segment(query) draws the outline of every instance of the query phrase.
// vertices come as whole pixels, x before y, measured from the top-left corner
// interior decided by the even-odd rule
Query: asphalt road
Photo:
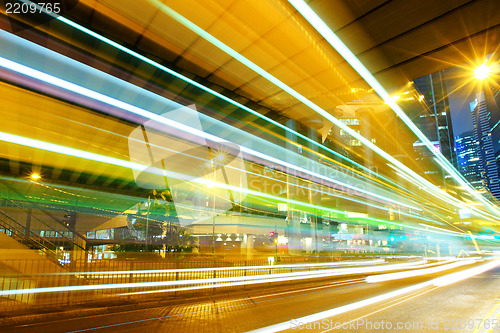
[[[441,332],[500,332],[500,267],[490,271],[444,287],[433,287],[422,289],[416,292],[339,315],[326,318],[315,323],[300,323],[298,319],[292,323],[288,332],[295,332],[303,330],[309,332]],[[390,284],[390,281],[383,284]]]
[[[321,281],[248,290],[208,296],[168,305],[81,317],[55,319],[47,322],[7,327],[0,327],[0,332],[142,332],[243,332],[266,328],[279,323],[285,323],[290,332],[310,331],[319,332],[474,332],[485,332],[492,328],[491,332],[500,332],[500,323],[496,324],[495,318],[500,319],[500,270],[498,268],[444,287],[428,286],[408,293],[356,309],[350,309],[343,313],[321,319],[315,322],[301,321],[302,317],[345,306],[418,284],[446,274],[453,271],[378,283],[366,283],[363,278],[355,277],[339,279],[332,281]],[[483,327],[477,330],[482,318]]]

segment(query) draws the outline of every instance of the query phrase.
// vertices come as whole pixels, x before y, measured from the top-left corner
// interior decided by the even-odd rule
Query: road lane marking
[[[476,267],[443,276],[421,283],[412,286],[399,289],[394,291],[342,306],[317,313],[299,318],[292,318],[287,321],[265,327],[250,331],[253,333],[272,333],[286,330],[291,328],[291,320],[295,320],[296,322],[309,323],[315,322],[354,310],[358,309],[412,292],[421,289],[432,286],[441,287],[446,286],[485,272],[500,265],[500,260],[494,260],[496,261],[489,262],[478,267]]]
[[[406,296],[407,295],[400,297],[404,299],[400,301],[392,304],[383,308],[377,310],[370,313],[357,318],[351,321],[356,321],[360,319],[368,317],[374,314],[382,311],[400,304],[410,300],[418,297],[435,290],[436,289],[440,287],[433,287],[432,289],[422,292],[421,292],[416,295],[408,297]],[[322,333],[329,332],[335,329],[336,328],[334,328],[320,332]]]
[[[491,323],[490,317],[494,315],[496,310],[500,307],[500,302],[498,302],[483,318],[483,319],[478,327],[476,327],[472,333],[480,333],[484,325],[485,320],[490,320]],[[493,330],[491,329],[490,329],[486,332],[490,332]],[[498,316],[497,317],[498,319]]]
[[[279,293],[265,295],[253,296],[248,296],[250,297],[224,301],[217,301],[218,304],[242,301],[251,301],[254,299],[276,296],[281,294],[305,292],[306,291],[318,289],[332,288],[340,286],[355,284],[359,282],[364,282],[364,278],[358,278],[360,279],[343,280],[323,286],[306,288]],[[84,318],[95,318],[135,312],[142,311],[146,311],[156,307],[152,307],[149,309],[136,309],[114,313],[105,313],[92,315],[81,317],[66,318],[61,320],[44,322],[42,325],[78,320]],[[179,316],[203,312],[212,311],[212,308],[207,310],[196,311],[160,317],[151,318],[151,320],[159,319],[163,319],[174,316]],[[40,325],[39,323],[19,325],[15,327],[32,327]],[[229,305],[222,308],[230,308],[243,305]],[[123,325],[135,323],[136,321],[131,322],[125,322]],[[168,305],[163,307],[175,307],[179,305]],[[95,327],[95,329],[105,328],[106,326],[101,327]],[[261,303],[266,301],[258,301],[255,303]],[[200,301],[200,303],[206,302],[208,301]],[[77,333],[81,331],[73,331]]]

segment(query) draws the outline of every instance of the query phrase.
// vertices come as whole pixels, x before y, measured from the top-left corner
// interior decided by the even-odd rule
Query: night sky
[[[462,86],[465,80],[463,68],[453,67],[445,71],[447,79],[446,80],[446,85],[449,97],[448,97],[450,106],[454,136],[456,137],[461,135],[462,133],[473,130],[469,103],[474,101],[475,97],[474,87],[473,84]]]

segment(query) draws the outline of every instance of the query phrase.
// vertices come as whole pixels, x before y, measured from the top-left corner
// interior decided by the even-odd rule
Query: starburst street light
[[[40,174],[39,174],[35,172],[31,174],[30,177],[31,180],[36,181],[40,180],[41,178]]]
[[[474,77],[479,80],[484,80],[488,78],[492,72],[492,68],[487,63],[483,63],[474,70]]]

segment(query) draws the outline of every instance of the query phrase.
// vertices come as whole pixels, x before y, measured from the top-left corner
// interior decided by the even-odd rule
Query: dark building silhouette
[[[448,99],[448,95],[445,83],[445,71],[439,71],[414,80],[414,88],[422,95],[429,109],[426,114],[420,114],[418,118],[414,121],[421,130],[430,140],[439,142],[439,148],[442,154],[456,167],[457,163],[454,148],[454,138],[450,110]]]
[[[435,149],[439,150],[452,164],[456,169],[458,166],[455,151],[454,137],[447,91],[445,83],[445,71],[439,71],[425,76],[424,76],[413,81],[414,87],[420,96],[420,104],[415,107],[408,110],[409,116],[414,123],[433,144]],[[433,162],[434,155],[419,141],[413,144],[416,156],[416,160],[426,167],[422,172],[428,175],[434,175],[438,186],[442,186],[453,180],[449,176],[445,175],[444,171]]]

